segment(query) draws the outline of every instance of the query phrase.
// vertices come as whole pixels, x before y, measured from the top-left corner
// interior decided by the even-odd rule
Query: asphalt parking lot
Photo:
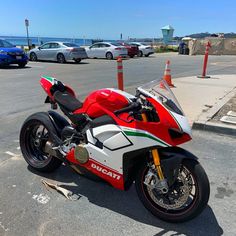
[[[22,69],[13,66],[0,69],[0,81],[1,85],[0,102],[0,189],[0,235],[9,235],[13,236],[24,235],[100,235],[230,235],[236,235],[235,228],[236,221],[235,212],[236,199],[235,194],[236,187],[235,162],[235,138],[197,131],[193,133],[193,141],[183,146],[198,156],[208,174],[211,185],[211,195],[208,207],[199,217],[189,222],[181,224],[168,224],[153,217],[140,203],[133,187],[127,192],[122,192],[102,183],[94,182],[78,175],[65,166],[60,167],[58,171],[48,175],[43,175],[35,172],[27,166],[20,153],[18,139],[20,127],[26,117],[35,112],[49,109],[49,105],[44,105],[45,95],[39,84],[40,75],[53,76],[74,88],[82,101],[88,92],[104,87],[116,87],[116,61],[87,59],[80,64],[69,63],[61,64],[49,62],[30,62],[26,68]],[[159,54],[145,58],[134,58],[123,62],[126,88],[133,88],[138,84],[150,81],[163,75],[166,60],[170,58],[173,81],[178,77],[185,76],[200,75],[204,56],[180,56],[176,54]],[[235,68],[236,64],[235,56],[209,56],[208,74],[236,74]],[[54,190],[48,191],[41,183],[42,178],[62,184],[66,188],[74,192],[80,198],[75,201],[69,201]]]

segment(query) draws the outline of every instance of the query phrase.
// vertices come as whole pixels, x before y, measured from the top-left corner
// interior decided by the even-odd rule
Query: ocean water
[[[61,38],[43,37],[30,37],[30,42],[31,44],[40,45],[49,41],[61,41],[75,43],[80,46],[86,45],[91,45],[92,43],[92,39],[86,39],[68,38]],[[20,37],[4,36],[0,36],[1,39],[4,39],[8,41],[14,45],[19,46],[24,46],[28,45],[26,37]]]

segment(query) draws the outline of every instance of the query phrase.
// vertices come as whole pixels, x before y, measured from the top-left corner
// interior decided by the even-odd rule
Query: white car
[[[152,54],[154,54],[154,50],[151,46],[142,44],[143,43],[136,42],[132,42],[128,44],[136,46],[138,46],[139,50],[138,56],[141,57],[144,55],[146,57],[147,57]]]
[[[119,57],[117,56],[127,57],[128,54],[127,49],[119,44],[107,42],[97,42],[99,43],[94,43],[94,44],[87,48],[86,47],[86,52],[89,58],[106,58],[110,60]]]

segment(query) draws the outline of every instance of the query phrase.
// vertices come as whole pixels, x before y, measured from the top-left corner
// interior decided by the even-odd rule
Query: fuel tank
[[[83,104],[83,109],[82,107],[83,112],[87,113],[91,118],[96,118],[100,116],[105,115],[106,113],[102,108],[103,108],[111,112],[113,112],[129,105],[131,101],[135,97],[123,91],[116,89],[112,89],[106,88],[108,89],[102,89],[95,91],[88,95]],[[75,113],[80,113],[82,109],[78,109]]]

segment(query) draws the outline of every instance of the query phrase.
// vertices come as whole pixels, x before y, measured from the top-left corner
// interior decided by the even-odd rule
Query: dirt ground
[[[226,116],[229,111],[233,111],[236,112],[236,95],[235,93],[234,97],[229,100],[216,114],[213,118],[212,120],[215,121],[219,121],[221,117]]]

